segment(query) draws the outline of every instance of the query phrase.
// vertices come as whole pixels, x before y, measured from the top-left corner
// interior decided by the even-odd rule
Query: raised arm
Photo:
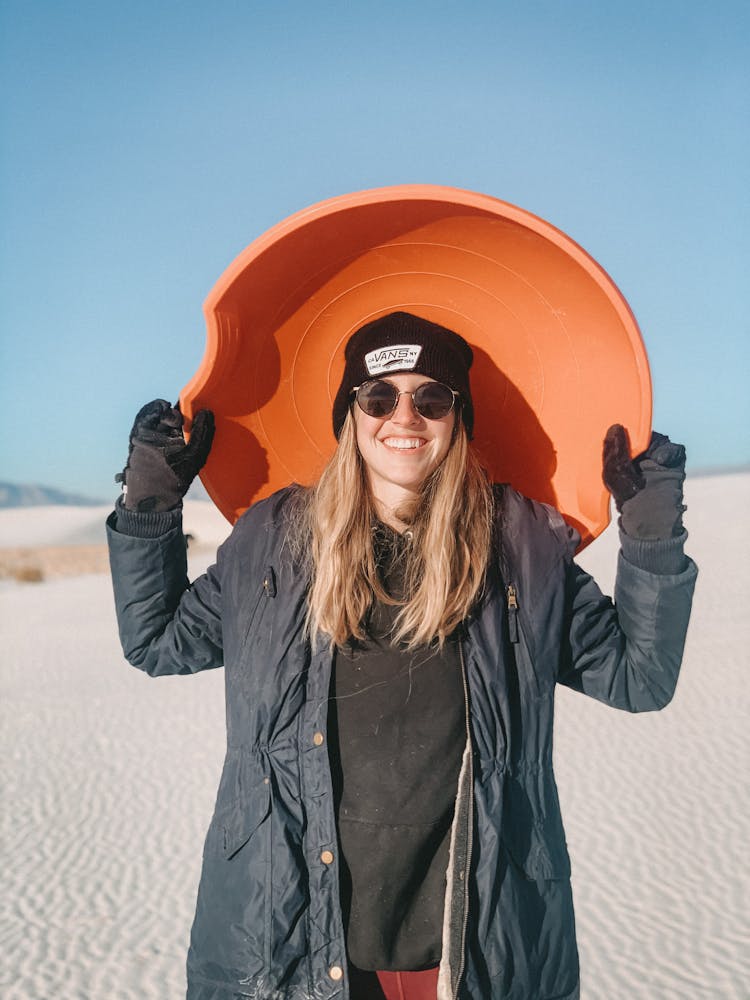
[[[569,629],[558,678],[560,682],[614,706],[631,711],[658,710],[668,703],[673,695],[681,663],[697,570],[684,551],[682,488],[685,458],[684,448],[655,433],[646,452],[631,462],[625,429],[617,425],[609,430],[604,445],[604,478],[620,512],[621,552],[619,558],[614,604],[602,594],[594,580],[571,560],[568,572],[566,601]]]
[[[118,624],[123,651],[129,662],[152,676],[191,673],[223,664],[221,628],[221,553],[216,565],[191,585],[187,576],[186,544],[182,529],[182,498],[207,457],[213,436],[213,416],[206,410],[196,415],[190,442],[186,446],[182,432],[182,414],[163,400],[156,400],[140,409],[131,431],[128,463],[118,479],[124,482],[124,493],[106,524]]]

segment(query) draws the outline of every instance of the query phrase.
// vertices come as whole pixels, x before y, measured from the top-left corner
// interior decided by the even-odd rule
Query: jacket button
[[[333,965],[329,970],[329,976],[332,980],[337,981],[341,980],[343,977],[343,970],[341,966],[337,965]]]
[[[313,738],[313,744],[317,747],[321,746],[324,742],[325,737],[322,732],[319,731],[314,733]]]
[[[333,862],[334,856],[332,852],[328,850],[324,850],[320,856],[321,860],[324,864],[329,865]]]

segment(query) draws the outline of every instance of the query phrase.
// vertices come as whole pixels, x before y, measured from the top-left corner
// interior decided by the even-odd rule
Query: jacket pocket
[[[501,835],[502,842],[511,860],[527,879],[531,881],[565,879],[570,877],[571,867],[554,779],[551,775],[541,772],[528,784],[512,779],[507,782],[504,795],[505,813]]]
[[[250,840],[269,815],[271,802],[270,797],[270,786],[264,778],[260,783],[250,789],[240,798],[217,807],[206,838],[203,856],[231,860]]]
[[[560,840],[545,827],[537,827],[528,833],[522,840],[504,835],[502,839],[507,852],[514,863],[522,872],[526,879],[533,881],[544,880],[560,880],[569,878],[571,873],[570,859],[565,842]]]
[[[243,647],[247,644],[252,629],[261,621],[264,610],[271,600],[275,599],[277,592],[275,572],[272,565],[265,567],[261,584],[253,594],[251,599],[248,603],[248,611],[246,620],[242,627],[242,643]]]

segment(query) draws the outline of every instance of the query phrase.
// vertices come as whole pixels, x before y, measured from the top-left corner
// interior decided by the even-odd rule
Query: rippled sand
[[[223,673],[151,680],[124,663],[117,642],[109,578],[105,574],[50,579],[34,585],[0,580],[1,727],[4,781],[2,818],[4,891],[0,903],[1,996],[6,1000],[167,1000],[184,996],[184,963],[203,842],[224,751]],[[750,824],[746,787],[749,704],[746,676],[750,631],[747,602],[750,555],[745,519],[750,505],[750,474],[694,479],[688,489],[689,550],[702,568],[682,676],[674,702],[661,714],[636,716],[620,713],[565,690],[559,691],[555,757],[573,868],[582,968],[582,1000],[737,1000],[750,996],[747,847]],[[581,558],[607,590],[613,575],[617,539],[609,532]],[[0,511],[0,546],[34,544],[34,531],[19,518],[6,534]],[[197,573],[207,557],[196,552],[192,566]]]

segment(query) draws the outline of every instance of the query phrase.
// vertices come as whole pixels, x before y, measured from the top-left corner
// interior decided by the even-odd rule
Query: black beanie
[[[361,326],[350,338],[345,348],[345,369],[333,405],[333,428],[335,436],[339,438],[350,403],[351,390],[365,381],[397,372],[413,372],[425,375],[443,383],[459,393],[459,409],[469,440],[473,435],[474,412],[469,383],[469,372],[474,356],[469,345],[461,336],[446,328],[406,312],[393,312]]]

